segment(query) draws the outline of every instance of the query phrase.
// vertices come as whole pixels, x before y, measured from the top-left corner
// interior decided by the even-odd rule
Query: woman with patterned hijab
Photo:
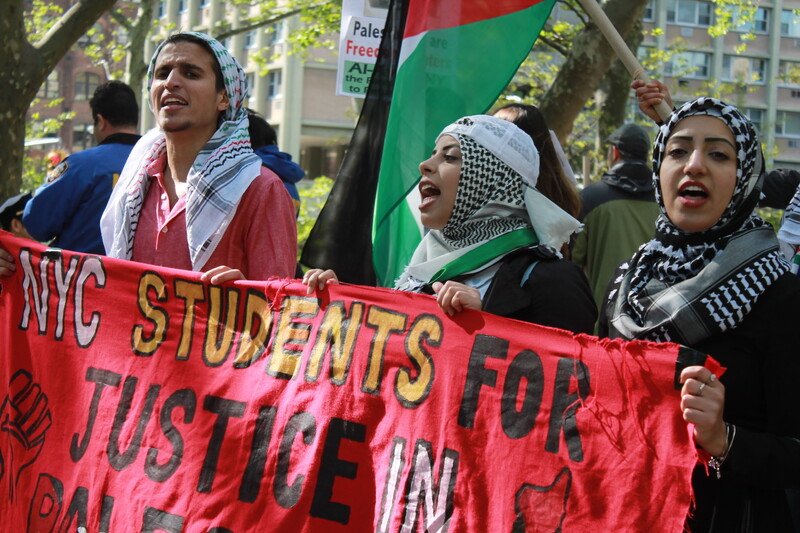
[[[560,248],[579,227],[579,223],[536,189],[539,165],[538,153],[530,137],[511,122],[485,115],[463,117],[444,129],[437,139],[432,155],[419,166],[422,176],[418,187],[422,200],[419,207],[422,224],[429,230],[418,246],[409,264],[396,283],[396,289],[433,294],[444,311],[452,315],[466,308],[482,310],[503,316],[577,332],[592,333],[596,312],[585,276],[577,266],[560,258]],[[310,292],[336,280],[333,271],[311,270],[303,278]]]
[[[763,180],[763,158],[753,124],[735,108],[714,98],[698,98],[675,110],[661,127],[653,150],[656,196],[662,212],[656,224],[656,236],[620,267],[601,317],[601,334],[605,328],[610,337],[677,342],[711,355],[727,369],[720,378],[702,366],[690,366],[681,371],[681,408],[684,420],[690,425],[702,461],[692,477],[696,505],[686,523],[691,532],[794,531],[786,491],[800,486],[800,418],[795,389],[800,367],[794,332],[796,302],[800,299],[800,280],[789,273],[789,265],[781,255],[773,229],[754,213]]]

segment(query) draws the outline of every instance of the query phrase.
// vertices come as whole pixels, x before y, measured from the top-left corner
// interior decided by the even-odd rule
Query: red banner
[[[469,311],[449,319],[429,296],[352,286],[337,286],[308,297],[305,286],[293,281],[237,282],[219,288],[201,283],[198,274],[40,247],[2,233],[0,244],[15,256],[17,271],[0,286],[0,513],[3,531],[156,531],[177,532],[324,531],[431,532],[680,531],[691,500],[690,475],[697,458],[680,411],[676,377],[681,365],[698,362],[674,345],[608,341]]]

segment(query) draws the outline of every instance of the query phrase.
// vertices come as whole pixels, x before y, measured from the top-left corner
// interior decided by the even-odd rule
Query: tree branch
[[[556,51],[562,55],[566,57],[570,51],[566,48],[556,41],[540,34],[538,40],[545,44]]]
[[[133,24],[129,18],[125,16],[121,10],[117,9],[110,9],[109,14],[113,20],[123,27],[128,31],[132,30]]]
[[[251,31],[267,25],[273,24],[309,9],[313,9],[328,4],[328,2],[319,2],[305,6],[292,9],[265,19],[249,19],[252,21],[240,27],[228,29],[219,33],[214,35],[215,40],[222,41],[230,37]]]

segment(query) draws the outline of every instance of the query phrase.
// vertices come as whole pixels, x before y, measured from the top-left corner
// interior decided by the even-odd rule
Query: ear
[[[223,89],[218,93],[220,97],[217,109],[219,112],[227,110],[230,106],[230,103],[228,95],[227,90]]]
[[[618,147],[614,145],[610,145],[611,154],[612,160],[617,161],[620,157],[620,153]]]
[[[98,114],[94,126],[94,131],[98,131],[100,132],[104,131],[107,125],[108,125],[108,121],[100,114]]]

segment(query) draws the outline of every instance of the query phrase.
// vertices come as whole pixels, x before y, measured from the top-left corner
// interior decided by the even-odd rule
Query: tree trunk
[[[25,0],[3,0],[0,4],[0,131],[7,132],[7,140],[0,145],[0,199],[18,193],[20,187],[23,162],[26,113],[40,86],[66,52],[116,0],[96,0],[80,2],[71,6],[40,41],[33,46],[27,39],[23,23]]]
[[[555,132],[562,144],[570,134],[574,122],[600,84],[615,55],[607,41],[595,24],[589,23],[578,35],[568,57],[551,86],[542,98],[539,107],[549,125]],[[623,37],[628,36],[636,22],[640,20],[648,0],[608,0],[604,6],[605,13]]]

